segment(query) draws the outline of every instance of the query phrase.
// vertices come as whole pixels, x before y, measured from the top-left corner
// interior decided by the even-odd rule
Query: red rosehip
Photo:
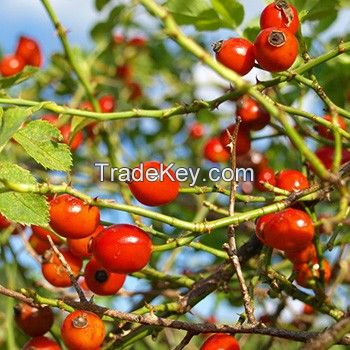
[[[71,253],[76,256],[82,259],[86,259],[91,257],[92,255],[91,249],[92,241],[104,228],[102,225],[99,225],[95,231],[90,235],[84,238],[78,239],[67,239],[67,245]]]
[[[54,321],[54,316],[51,308],[47,306],[36,308],[24,303],[19,303],[21,304],[16,305],[14,309],[15,317],[15,321],[17,325],[23,332],[32,337],[42,336],[51,329]]]
[[[11,224],[12,223],[8,220],[7,220],[5,216],[3,216],[0,212],[0,229],[4,229],[8,228]]]
[[[192,124],[189,129],[189,134],[190,138],[195,139],[197,139],[201,138],[204,134],[204,128],[203,124],[196,122]]]
[[[128,41],[128,45],[140,48],[143,47],[145,47],[147,43],[147,39],[139,36],[137,36],[132,38]]]
[[[287,251],[296,251],[304,248],[311,243],[314,236],[314,225],[310,217],[303,211],[291,208],[289,208],[274,214],[268,214],[268,216],[263,216],[257,220],[256,231],[257,237],[266,245],[272,248]]]
[[[307,263],[314,260],[317,256],[316,249],[313,243],[300,250],[294,251],[285,251],[285,256],[295,264],[300,264]]]
[[[61,335],[65,344],[69,349],[90,350],[94,350],[99,349],[105,338],[106,332],[104,324],[100,317],[91,312],[83,310],[76,310],[68,315],[63,322],[61,329]]]
[[[217,333],[208,338],[202,345],[200,349],[201,350],[240,350],[240,347],[238,341],[232,336],[228,334],[218,333]]]
[[[94,259],[91,259],[85,268],[84,277],[88,288],[95,294],[103,296],[112,295],[116,294],[123,285],[127,275],[123,274],[114,273],[110,272],[106,269]]]
[[[59,344],[52,340],[48,338],[43,336],[39,336],[31,339],[25,344],[22,350],[62,350],[62,349]]]
[[[276,177],[276,187],[292,192],[293,191],[300,191],[309,188],[309,183],[305,175],[300,172],[296,170],[288,169],[279,172]]]
[[[264,29],[272,27],[278,27],[287,29],[294,34],[296,34],[299,28],[300,24],[298,16],[298,12],[295,7],[286,1],[282,0],[282,1],[275,2],[265,7],[260,17],[260,25],[261,29]]]
[[[325,126],[321,125],[318,125],[317,128],[318,133],[322,136],[328,139],[333,140],[334,138],[333,132]],[[342,129],[345,130],[347,129],[347,125],[345,121],[342,117],[339,116],[336,118],[338,126]],[[332,116],[330,115],[325,115],[323,118],[328,121],[331,122],[332,122]]]
[[[251,145],[250,132],[248,128],[242,125],[240,125],[237,136],[236,143],[236,155],[242,155],[246,154],[250,151]],[[219,137],[221,144],[229,150],[231,149],[227,146],[231,143],[231,137],[234,133],[235,128],[235,124],[232,124],[222,131]]]
[[[255,43],[255,52],[257,61],[262,68],[270,72],[278,72],[287,70],[293,65],[298,55],[298,42],[295,36],[291,32],[286,29],[276,27],[272,27],[261,31],[257,37]]]
[[[255,181],[255,185],[258,190],[263,191],[267,191],[263,184],[266,183],[267,183],[273,186],[276,186],[276,180],[274,170],[270,168],[264,168],[266,169],[261,169],[258,173]]]
[[[56,255],[52,250],[49,250],[44,253],[42,265],[42,273],[46,280],[51,284],[56,287],[71,287],[72,283],[64,267]],[[74,275],[76,277],[78,276],[82,266],[82,260],[73,255],[69,250],[65,248],[61,248],[60,251],[64,257],[66,261],[71,268]]]
[[[121,65],[116,68],[116,77],[126,83],[131,83],[133,75],[133,71],[132,67],[128,64],[123,64],[125,65]]]
[[[116,103],[115,98],[111,95],[105,95],[100,98],[99,99],[99,105],[102,113],[110,113],[114,111],[116,107]]]
[[[243,76],[250,72],[254,66],[255,60],[255,54],[254,45],[249,41],[245,39],[239,38],[233,38],[217,42],[214,46],[214,50],[216,54],[216,59],[222,64],[228,68],[234,71],[239,75]]]
[[[329,171],[332,167],[334,156],[334,148],[327,146],[326,146],[319,148],[315,153],[316,155],[321,161]],[[341,164],[343,164],[349,161],[350,161],[350,151],[346,149],[342,149],[342,159]]]
[[[135,226],[127,224],[116,224],[105,229],[94,238],[92,246],[93,255],[100,264],[107,269],[112,272],[123,274],[133,273],[140,270],[147,265],[150,259],[152,251],[152,242],[148,235],[141,229]]]
[[[13,55],[10,55],[3,57],[1,61],[0,62],[0,74],[5,77],[8,77],[19,73],[23,70],[25,66],[25,62],[23,58],[21,56]]]
[[[150,206],[158,206],[167,204],[175,200],[179,192],[180,185],[178,180],[176,179],[175,174],[171,169],[165,173],[166,165],[155,161],[143,162],[132,171],[138,174],[137,177],[142,178],[140,182],[134,179],[128,184],[131,191],[136,199],[142,204]]]
[[[315,312],[314,308],[310,305],[306,304],[304,304],[303,311],[303,313],[307,315],[311,315],[315,313]]]
[[[35,252],[39,255],[46,253],[44,252],[48,250],[52,247],[47,239],[44,240],[39,238],[37,235],[33,234],[29,237],[28,242]]]
[[[236,115],[240,117],[242,122],[242,126],[246,126],[248,128],[252,130],[260,130],[270,123],[270,116],[255,100],[248,96],[244,96],[238,100],[237,103]]]
[[[119,45],[124,43],[125,41],[125,37],[121,34],[116,34],[113,36],[113,40],[114,44],[115,44]]]
[[[129,90],[129,94],[128,101],[135,101],[141,98],[142,98],[143,94],[142,88],[140,84],[136,82],[131,82],[127,84],[127,86]]]
[[[321,273],[319,271],[320,267],[316,258],[312,263],[297,264],[293,265],[296,275],[295,279],[298,284],[303,287],[307,288],[310,282],[314,277],[319,278]],[[326,259],[322,260],[322,264],[324,272],[324,280],[326,284],[330,281],[331,275],[331,269],[330,264]]]
[[[56,233],[64,237],[74,239],[78,239],[90,236],[96,229],[99,224],[100,218],[100,212],[98,208],[85,203],[81,200],[68,194],[64,194],[56,197],[50,201],[50,225]]]
[[[31,226],[33,234],[40,239],[44,241],[48,241],[46,236],[50,236],[55,244],[59,244],[63,241],[61,239],[54,234],[52,233],[48,230],[44,228],[34,225]]]
[[[230,154],[226,148],[221,143],[219,138],[210,138],[206,143],[203,150],[204,156],[207,160],[214,162],[225,162],[229,160],[230,158]]]
[[[82,110],[84,110],[92,112],[94,111],[94,108],[91,102],[89,101],[84,101],[80,104],[79,108]]]
[[[39,45],[37,41],[31,38],[25,36],[21,36],[18,42],[18,43],[16,51],[16,55],[17,55],[23,58],[26,64],[29,65],[39,67],[42,65],[42,53]]]

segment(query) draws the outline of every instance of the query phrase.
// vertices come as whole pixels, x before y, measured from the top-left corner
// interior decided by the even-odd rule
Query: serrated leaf
[[[4,185],[0,183],[0,212],[8,219],[15,222],[26,225],[33,225],[46,226],[49,221],[49,214],[48,205],[45,199],[42,195],[37,194],[14,192],[16,191],[4,191],[5,189]],[[29,171],[9,162],[0,162],[0,180],[5,180],[13,184],[18,184],[35,185],[36,181]]]
[[[33,159],[46,168],[53,170],[66,171],[70,171],[72,164],[72,158],[69,147],[65,144],[59,143],[55,140],[63,138],[60,131],[53,125],[45,121],[38,120],[30,122],[26,127],[21,129],[15,133],[14,138],[26,151]]]
[[[228,25],[234,28],[240,25],[242,22],[244,18],[244,8],[240,3],[235,0],[211,0],[211,2],[214,8],[219,15],[226,23]]]
[[[26,66],[21,72],[15,75],[9,77],[3,78],[0,79],[0,89],[5,89],[10,87],[21,83],[26,80],[27,80],[35,75],[39,70],[39,68],[34,67],[30,66]]]
[[[95,6],[98,11],[100,11],[111,1],[109,0],[96,0],[95,2]]]
[[[174,13],[172,14],[177,14],[185,16],[193,17],[197,17],[198,16],[204,11],[211,9],[211,7],[208,2],[207,0],[194,0],[190,1],[186,0],[168,0],[167,2],[167,6],[170,12]]]

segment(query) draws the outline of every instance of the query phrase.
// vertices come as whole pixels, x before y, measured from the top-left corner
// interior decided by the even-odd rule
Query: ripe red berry
[[[333,141],[334,137],[332,130],[327,128],[327,127],[322,125],[318,125],[317,128],[318,133],[322,136]],[[339,116],[336,118],[338,126],[342,129],[345,130],[347,129],[347,125],[345,121],[342,117]],[[330,115],[325,115],[323,118],[328,121],[331,122],[332,122],[332,116]]]
[[[64,267],[58,258],[52,250],[49,250],[44,253],[42,265],[42,273],[46,280],[51,284],[56,287],[68,287],[72,285],[71,281]],[[69,250],[65,248],[61,248],[60,251],[64,257],[66,261],[71,268],[74,275],[76,277],[78,276],[82,266],[82,260],[72,254]]]
[[[228,334],[218,333],[217,333],[208,338],[202,345],[200,349],[201,350],[240,350],[240,347],[238,341],[232,336]]]
[[[137,36],[132,38],[128,41],[128,45],[140,48],[143,47],[145,47],[147,43],[147,39],[143,37]]]
[[[17,325],[23,332],[32,337],[35,337],[43,335],[50,330],[53,324],[54,320],[54,316],[52,311],[50,307],[46,306],[40,308],[36,308],[24,303],[19,303],[21,304],[16,305],[14,309],[15,317],[15,321]]]
[[[68,145],[69,145],[72,151],[74,151],[78,149],[82,143],[84,138],[83,133],[80,131],[76,133],[76,134],[71,141],[70,139],[71,135],[71,126],[70,124],[67,124],[60,126],[59,129],[63,137],[63,142]],[[48,114],[49,115],[45,115],[40,119],[47,121],[52,124],[57,126],[58,121],[58,117],[56,115]]]
[[[116,107],[116,103],[115,98],[111,95],[104,95],[98,100],[102,113],[110,113],[114,111]]]
[[[123,285],[127,275],[123,274],[114,273],[110,272],[106,269],[94,259],[93,259],[86,265],[84,275],[86,284],[91,291],[96,294],[103,296],[112,295],[116,294]]]
[[[59,344],[52,340],[46,337],[42,336],[38,337],[33,338],[27,342],[24,346],[22,350],[62,350]]]
[[[33,234],[29,237],[28,242],[35,252],[39,255],[45,254],[43,253],[51,248],[51,246],[47,239],[44,240],[39,238],[37,235]]]
[[[321,161],[327,169],[331,169],[332,167],[334,155],[334,148],[327,146],[326,146],[319,148],[315,153],[316,155]],[[341,164],[343,164],[349,161],[350,161],[350,151],[346,149],[342,149],[342,159]]]
[[[133,273],[140,270],[147,265],[150,259],[152,251],[152,242],[148,235],[141,229],[135,226],[127,224],[118,224],[109,227],[100,232],[98,236],[94,238],[92,246],[93,255],[100,264],[107,269],[112,272],[123,274]]]
[[[257,220],[256,231],[257,237],[266,245],[272,248],[288,251],[292,251],[301,250],[311,243],[314,236],[314,225],[310,217],[303,211],[291,208],[289,208],[274,214],[268,214],[268,216],[263,216]]]
[[[294,34],[296,34],[299,28],[300,24],[296,8],[285,0],[280,0],[269,5],[265,7],[265,8],[261,14],[260,21],[260,25],[261,29],[264,29],[272,27],[278,27],[287,29]]]
[[[242,122],[242,126],[246,126],[248,129],[255,130],[260,130],[270,123],[270,116],[255,100],[248,96],[244,96],[238,100],[237,103],[236,115],[240,117]]]
[[[250,131],[248,128],[243,125],[240,125],[237,136],[236,143],[236,155],[242,155],[247,154],[250,150],[251,146]],[[229,146],[228,146],[231,142],[231,137],[234,133],[235,128],[235,124],[232,124],[222,131],[219,137],[221,143],[226,149],[230,150]]]
[[[136,82],[131,82],[127,84],[129,91],[128,101],[135,101],[139,99],[143,96],[143,93],[142,88],[140,84]]]
[[[100,347],[104,340],[106,333],[104,324],[100,317],[90,311],[77,310],[68,315],[63,322],[61,329],[61,335],[65,344],[68,348],[73,350],[77,349],[82,350],[95,350]]]
[[[131,66],[128,64],[123,64],[125,65],[121,65],[116,68],[116,77],[123,81],[125,83],[131,83],[133,75],[133,71]]]
[[[315,313],[315,312],[314,308],[310,305],[306,304],[304,304],[303,313],[307,315],[311,315]]]
[[[317,256],[316,251],[314,244],[310,244],[301,250],[293,251],[286,251],[285,253],[286,257],[290,260],[295,264],[300,264],[307,263],[314,260]]]
[[[81,200],[68,194],[64,194],[56,197],[50,201],[50,225],[56,233],[64,237],[74,239],[78,239],[90,236],[96,229],[100,221],[100,212],[98,208],[85,203]]]
[[[21,36],[18,42],[17,48],[16,51],[16,55],[21,56],[24,60],[27,65],[29,65],[39,67],[42,65],[42,55],[40,47],[37,41],[31,38],[25,36]]]
[[[141,181],[134,179],[128,184],[131,191],[137,200],[145,205],[152,206],[158,206],[167,204],[175,200],[179,192],[180,185],[172,169],[166,172],[167,166],[164,164],[154,161],[151,161],[142,163],[133,170],[134,172]]]
[[[189,134],[190,138],[195,139],[197,139],[201,138],[204,134],[204,128],[203,124],[196,122],[192,124],[189,129]]]
[[[116,34],[113,36],[113,40],[114,44],[115,44],[119,45],[124,43],[125,41],[125,37],[121,34]]]
[[[296,170],[288,169],[279,172],[276,177],[276,187],[292,192],[293,191],[300,191],[309,188],[309,183],[305,175],[300,172]]]
[[[217,42],[214,46],[214,50],[216,54],[216,59],[222,64],[228,68],[234,71],[239,75],[243,76],[250,72],[254,66],[255,60],[255,56],[254,45],[249,41],[245,39],[239,38],[230,38],[230,39],[222,41]]]
[[[219,138],[210,138],[206,143],[203,150],[204,156],[207,160],[209,160],[213,162],[225,162],[229,160],[230,158],[230,154],[228,150],[222,145]]]
[[[89,101],[84,101],[80,104],[79,108],[82,110],[90,111],[90,112],[94,111],[94,108],[91,102]]]
[[[91,249],[92,245],[92,240],[105,228],[101,225],[99,225],[95,231],[92,234],[87,237],[79,239],[67,239],[67,245],[71,253],[76,256],[82,259],[90,258],[92,255]]]
[[[320,267],[316,258],[314,261],[307,263],[301,264],[297,264],[293,265],[296,275],[295,279],[300,286],[304,287],[308,287],[311,280],[315,277],[320,279]],[[322,265],[324,272],[324,280],[326,284],[330,281],[331,275],[331,269],[330,264],[326,259],[322,260]]]
[[[50,236],[56,245],[62,243],[62,240],[58,237],[52,233],[48,230],[44,228],[34,225],[31,226],[33,234],[40,239],[44,241],[47,241],[47,236]]]
[[[4,229],[8,228],[11,224],[12,223],[8,220],[7,220],[5,216],[3,216],[0,212],[0,229]]]
[[[278,72],[287,70],[293,65],[298,55],[298,42],[295,36],[291,32],[286,29],[276,27],[272,27],[261,31],[257,37],[255,43],[256,60],[262,68],[270,72]]]
[[[264,168],[266,169],[261,169],[258,173],[255,181],[255,185],[258,190],[263,191],[267,191],[263,184],[266,183],[267,183],[273,186],[276,186],[276,180],[274,170],[270,168]]]
[[[25,66],[25,62],[23,58],[21,56],[13,55],[10,55],[3,57],[1,61],[0,62],[0,74],[5,77],[8,77],[17,74],[21,72]]]

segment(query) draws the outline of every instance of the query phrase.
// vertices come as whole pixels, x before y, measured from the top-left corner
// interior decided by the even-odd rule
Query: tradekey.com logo
[[[162,181],[166,179],[171,181],[188,182],[190,187],[194,187],[199,182],[201,173],[203,173],[202,168],[187,168],[183,167],[175,168],[175,163],[170,163],[169,165],[159,164],[159,167],[148,167],[146,170],[142,162],[138,167],[132,169],[127,167],[111,167],[109,163],[97,162],[93,164],[99,171],[99,181],[102,182],[106,181],[127,182],[125,183],[147,181],[151,182]],[[205,182],[210,181],[214,183],[220,181],[230,182],[234,180],[237,181],[254,181],[254,170],[251,168],[237,168],[234,170],[231,168],[220,168],[214,167],[208,170],[208,179],[203,177],[202,181]]]

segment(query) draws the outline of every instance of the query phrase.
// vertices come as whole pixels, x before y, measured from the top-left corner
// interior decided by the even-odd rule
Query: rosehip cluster
[[[22,35],[19,39],[15,53],[5,56],[0,62],[0,74],[5,77],[8,77],[19,73],[23,70],[26,65],[40,67],[43,61],[42,54],[40,46],[37,41],[31,38]]]
[[[261,14],[260,21],[261,32],[258,35],[254,44],[248,40],[241,38],[231,38],[227,40],[220,41],[214,45],[217,60],[222,64],[228,68],[243,76],[251,71],[257,61],[259,67],[270,72],[278,72],[287,70],[293,65],[298,55],[298,41],[295,35],[299,28],[300,24],[297,11],[294,6],[283,0],[278,0],[266,7]]]

